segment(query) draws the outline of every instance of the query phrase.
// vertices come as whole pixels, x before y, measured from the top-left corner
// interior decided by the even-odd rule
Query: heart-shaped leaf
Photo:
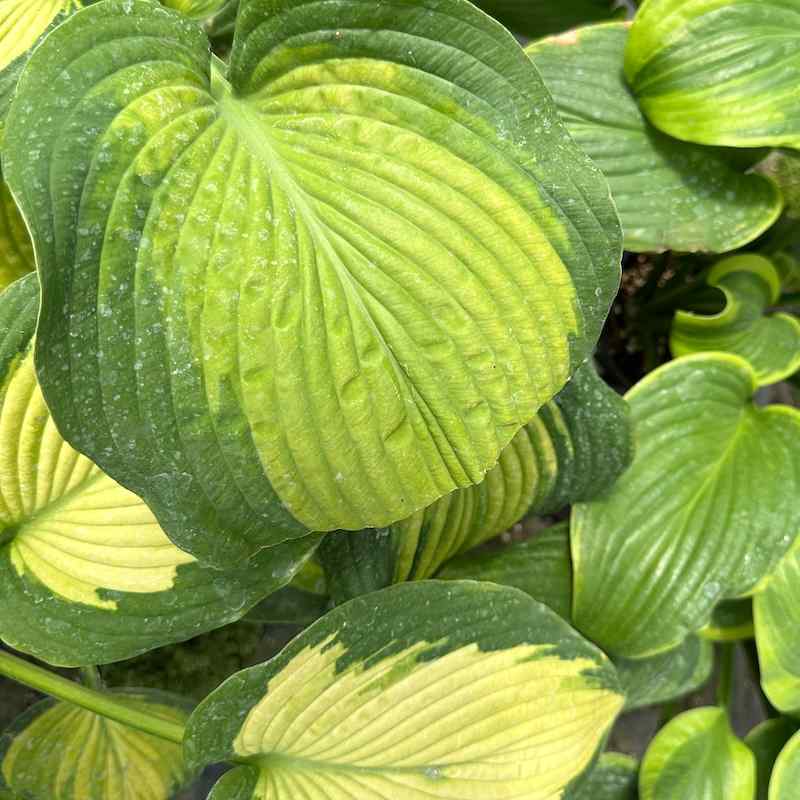
[[[757,779],[757,787],[755,800],[769,800],[769,788],[771,776],[775,762],[785,745],[798,730],[798,723],[785,717],[766,719],[747,734],[744,741],[753,753],[756,759]]]
[[[757,407],[751,399],[758,382],[750,365],[737,356],[715,353],[683,357],[654,371],[627,393],[637,445],[633,463],[603,498],[573,507],[571,533],[573,561],[575,572],[573,610],[576,627],[611,653],[637,658],[675,648],[687,634],[705,627],[717,602],[749,593],[791,547],[800,525],[800,411],[784,406]]]
[[[474,0],[476,5],[499,20],[511,30],[529,37],[540,37],[553,33],[567,30],[586,23],[608,19],[612,16],[615,4],[613,0],[561,0],[557,2],[550,0]]]
[[[15,280],[34,269],[35,265],[32,245],[27,230],[11,194],[0,173],[0,292]]]
[[[35,705],[16,721],[0,740],[0,785],[4,784],[23,800],[169,800],[189,778],[183,759],[181,746],[162,740],[68,703],[45,700]],[[115,699],[139,710],[172,722],[183,723],[188,715],[178,700],[163,693],[135,691],[125,692],[114,692]]]
[[[629,26],[621,23],[587,27],[529,45],[527,50],[545,81],[573,138],[589,154],[608,179],[621,219],[626,249],[634,251],[701,250],[720,252],[735,249],[757,237],[775,221],[782,209],[781,195],[773,182],[757,174],[742,174],[723,153],[674,139],[656,130],[646,119],[625,81],[622,67]]]
[[[209,57],[207,38],[195,24],[148,0],[110,0],[78,12],[46,38],[24,69],[6,126],[3,167],[33,233],[43,284],[37,363],[47,402],[70,443],[146,500],[176,544],[208,561],[227,565],[272,544],[316,530],[376,528],[403,519],[458,487],[478,483],[516,433],[564,384],[595,343],[619,280],[620,229],[604,178],[572,142],[532,64],[507,31],[464,0],[425,0],[397,5],[361,0],[246,0],[241,4],[229,71]]]
[[[564,796],[564,800],[637,800],[638,770],[638,762],[629,756],[612,752],[603,753],[587,778],[577,790],[568,789]]]
[[[769,800],[793,800],[797,795],[797,790],[800,785],[800,734],[795,734],[781,751],[776,760],[770,780],[768,796]]]
[[[570,556],[569,529],[567,523],[559,523],[539,532],[533,538],[492,551],[468,553],[447,563],[437,577],[444,579],[489,581],[518,588],[549,607],[566,620],[571,622],[572,588],[573,577]],[[615,658],[614,663],[626,697],[624,709],[629,710],[670,701],[694,691],[709,680],[713,664],[712,644],[690,635],[675,649],[648,658],[638,659]]]
[[[800,147],[800,5],[794,0],[644,0],[635,17],[625,55],[625,72],[642,108],[654,125],[675,137],[700,143],[741,147],[775,146]]]
[[[401,584],[345,603],[312,625],[272,660],[232,676],[194,711],[186,730],[187,761],[194,767],[234,757],[246,763],[225,776],[212,793],[214,798],[289,800],[357,797],[361,800],[401,797],[405,800],[468,797],[541,799],[555,797],[587,767],[623,702],[613,669],[604,655],[545,607],[518,590],[484,583],[431,581]]]
[[[756,593],[753,599],[753,614],[756,640],[761,671],[762,688],[772,704],[784,713],[797,713],[800,709],[800,643],[796,634],[800,621],[800,548],[796,544],[774,569],[762,590]]]
[[[0,606],[0,637],[13,647],[59,665],[87,665],[127,658],[149,649],[191,637],[241,617],[259,600],[288,582],[316,546],[319,537],[313,536],[265,550],[252,560],[226,571],[211,570],[171,543],[141,499],[109,478],[91,461],[73,450],[58,433],[37,385],[33,362],[32,339],[38,304],[37,276],[30,274],[0,294]]]
[[[678,798],[712,800],[753,800],[756,784],[755,758],[748,748],[734,735],[724,708],[697,708],[680,714],[661,729],[649,746],[642,761],[639,784],[641,800],[674,800]]]
[[[670,333],[670,348],[675,356],[707,351],[729,352],[744,358],[753,366],[759,385],[775,383],[800,369],[800,321],[794,316],[784,313],[765,314],[766,309],[778,302],[781,292],[781,276],[774,264],[768,258],[752,253],[730,256],[715,264],[706,278],[708,284],[721,290],[725,297],[724,309],[713,315],[704,315],[681,310],[676,313]]]

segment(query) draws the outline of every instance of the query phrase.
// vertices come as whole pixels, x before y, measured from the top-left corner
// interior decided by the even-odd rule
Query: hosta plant
[[[557,800],[792,800],[800,781],[800,61],[800,0],[121,0],[0,0],[0,722],[1,800]]]

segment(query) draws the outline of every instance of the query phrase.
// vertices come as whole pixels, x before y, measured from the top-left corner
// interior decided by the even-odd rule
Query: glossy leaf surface
[[[733,166],[726,154],[674,139],[656,130],[646,119],[624,79],[623,62],[629,26],[622,23],[586,27],[529,45],[526,50],[544,79],[574,140],[589,154],[608,179],[623,227],[625,248],[632,251],[682,250],[723,252],[737,248],[757,237],[775,221],[782,207],[781,194],[773,183],[761,175],[745,174]]]
[[[5,784],[24,800],[162,800],[170,800],[189,777],[183,761],[181,747],[85,710],[72,704],[46,700],[27,710],[0,739],[0,785]],[[154,716],[183,724],[188,714],[167,694],[134,692],[114,692],[117,699]]]
[[[676,313],[670,333],[670,348],[675,356],[707,351],[728,352],[745,358],[755,370],[759,384],[774,383],[794,373],[800,366],[800,322],[795,316],[785,313],[765,313],[768,307],[778,304],[781,292],[781,276],[775,265],[763,256],[748,253],[737,255],[724,259],[713,266],[706,279],[708,284],[721,290],[725,298],[724,308],[715,315],[704,315],[681,310]]]
[[[625,71],[643,110],[658,128],[678,138],[701,143],[739,147],[780,146],[800,147],[800,4],[795,0],[645,0],[635,16],[626,53]]]
[[[726,713],[723,709],[709,707],[687,711],[674,718],[661,729],[649,746],[642,761],[639,782],[641,800],[674,800],[678,798],[710,800],[752,800],[755,792],[756,767],[754,755],[732,732]]]
[[[800,493],[800,411],[784,406],[757,407],[751,399],[758,382],[748,363],[735,356],[716,353],[683,357],[652,372],[627,394],[638,447],[632,464],[604,498],[573,507],[571,535],[575,574],[573,606],[575,625],[608,652],[629,657],[642,657],[671,649],[707,624],[717,602],[749,593],[791,547],[800,522],[796,498]]]
[[[229,70],[210,60],[206,37],[195,24],[148,0],[113,0],[84,9],[59,26],[34,53],[21,79],[5,130],[4,169],[30,223],[39,256],[44,300],[37,338],[39,374],[50,407],[68,439],[116,478],[144,497],[175,543],[205,560],[225,565],[308,530],[358,529],[395,523],[457,488],[478,483],[518,431],[585,360],[596,340],[619,281],[620,231],[605,179],[570,140],[535,69],[505,30],[464,0],[385,4],[364,0],[246,0],[240,8]]]
[[[402,584],[345,603],[308,628],[273,660],[234,675],[196,709],[188,723],[186,747],[190,764],[197,766],[236,756],[250,762],[227,774],[213,790],[213,800],[254,798],[274,800],[402,797],[406,800],[445,798],[552,798],[587,766],[623,702],[612,666],[605,656],[547,608],[515,589],[488,584],[434,581]]]
[[[194,558],[171,543],[141,499],[109,478],[93,463],[73,450],[58,433],[39,390],[33,365],[32,338],[38,302],[37,278],[30,274],[0,294],[0,607],[0,638],[13,647],[59,665],[87,665],[122,659],[167,643],[183,640],[241,617],[256,602],[287,583],[317,545],[317,536],[264,550],[255,559],[223,572],[199,565]]]

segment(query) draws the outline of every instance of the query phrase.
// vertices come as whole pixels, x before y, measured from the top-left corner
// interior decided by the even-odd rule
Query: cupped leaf
[[[599,377],[590,363],[579,368],[565,388],[519,432],[482,483],[455,492],[388,529],[352,534],[336,534],[327,538],[321,552],[326,555],[328,578],[336,583],[336,602],[401,581],[431,577],[446,561],[502,533],[526,515],[551,513],[577,501],[597,497],[609,488],[631,461],[633,447],[632,434],[626,402]]]
[[[193,23],[147,0],[113,0],[79,11],[45,39],[26,66],[7,120],[4,169],[33,232],[44,287],[36,359],[47,402],[69,442],[146,500],[176,544],[210,562],[226,564],[309,530],[376,528],[405,518],[456,488],[478,483],[519,429],[563,386],[594,345],[619,281],[620,231],[605,179],[569,138],[535,69],[507,31],[464,0],[382,4],[367,0],[247,0],[241,4],[228,74],[209,56],[207,39]]]
[[[754,754],[732,733],[725,709],[708,707],[696,709],[682,713],[662,728],[648,747],[641,764],[639,787],[641,800],[674,800],[678,798],[712,800],[754,800],[756,770]]]
[[[670,334],[670,348],[675,356],[711,351],[728,352],[745,358],[753,367],[759,385],[774,383],[797,371],[800,366],[800,321],[792,315],[784,313],[765,314],[766,309],[778,302],[781,292],[781,276],[777,268],[769,259],[749,252],[724,259],[713,266],[706,279],[708,284],[721,290],[725,297],[724,307],[716,314],[708,315],[679,310],[675,315]]]
[[[768,800],[792,800],[797,796],[798,786],[800,786],[800,734],[795,734],[785,746],[776,759],[769,785]]]
[[[35,264],[32,245],[24,222],[7,186],[0,175],[0,292],[17,279],[35,268]]]
[[[753,612],[756,641],[761,672],[762,688],[772,704],[785,713],[800,713],[800,643],[797,636],[797,631],[800,624],[800,547],[795,545],[771,574],[763,589],[753,596]]]
[[[779,146],[800,147],[800,5],[794,0],[644,0],[635,17],[625,55],[625,72],[642,109],[654,125],[675,137],[699,143],[740,147]]]
[[[609,19],[614,14],[615,0],[561,0],[557,3],[550,0],[475,0],[475,5],[496,18],[512,31],[530,37],[539,37],[573,28],[587,23]]]
[[[18,796],[28,800],[170,800],[190,776],[184,763],[181,746],[155,737],[68,703],[45,700],[32,707],[7,730],[0,740],[0,785],[4,784]],[[137,691],[114,692],[115,698],[153,716],[182,724],[188,715],[177,699],[163,693]]]
[[[751,399],[758,383],[750,365],[738,356],[716,353],[683,357],[654,371],[627,393],[638,447],[632,464],[603,498],[573,507],[571,533],[573,564],[575,571],[573,609],[576,626],[609,653],[637,658],[675,648],[687,635],[707,625],[717,602],[749,593],[790,548],[800,527],[800,411],[784,406],[757,407]]]
[[[269,549],[237,567],[222,572],[200,565],[193,557],[172,544],[142,500],[104,474],[95,464],[75,451],[59,435],[38,388],[33,362],[32,339],[38,303],[37,277],[31,274],[12,285],[0,297],[0,608],[0,638],[17,649],[60,665],[88,665],[126,658],[161,645],[186,639],[242,617],[257,601],[287,583],[318,544],[316,535]]]
[[[546,605],[566,620],[571,622],[572,584],[573,577],[570,556],[569,531],[567,523],[560,523],[542,531],[529,540],[512,544],[492,552],[475,552],[466,554],[447,563],[437,576],[442,579],[489,581],[518,588]],[[674,650],[647,658],[639,659],[613,658],[625,696],[625,709],[629,710],[670,701],[696,690],[709,680],[713,664],[712,644],[690,635]]]
[[[754,629],[751,597],[723,601],[716,606],[712,613],[710,622],[699,633],[702,637],[711,641],[724,642],[732,642],[747,639],[752,639],[754,635]]]
[[[526,50],[544,79],[574,140],[589,154],[608,179],[621,220],[626,250],[641,251],[681,250],[722,252],[734,249],[756,238],[776,220],[782,208],[781,194],[774,183],[761,175],[747,174],[735,168],[725,154],[671,138],[650,126],[625,81],[622,67],[629,26],[621,23],[586,27],[530,45]]]
[[[769,800],[769,790],[770,780],[774,764],[784,746],[798,730],[798,723],[785,717],[766,720],[755,727],[748,733],[744,740],[755,756],[757,772],[757,786],[755,800]]]
[[[357,797],[362,800],[396,797],[412,800],[462,797],[551,799],[588,766],[623,701],[613,669],[606,657],[548,609],[517,590],[492,584],[432,581],[402,584],[348,602],[312,625],[271,661],[234,675],[196,709],[187,725],[186,756],[193,767],[235,757],[249,762],[225,776],[213,793],[213,798],[288,800]]]
[[[602,754],[585,782],[576,790],[567,790],[564,796],[564,800],[637,800],[638,770],[638,762],[629,756],[618,753],[609,752]]]

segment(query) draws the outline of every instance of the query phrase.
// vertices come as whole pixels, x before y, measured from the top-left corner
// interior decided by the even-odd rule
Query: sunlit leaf
[[[179,746],[110,720],[71,704],[45,700],[32,707],[0,737],[0,784],[6,783],[23,800],[169,800],[189,778]],[[187,713],[172,697],[161,693],[125,692],[114,692],[116,699],[154,716],[178,723],[186,721]]]
[[[527,50],[558,105],[559,111],[573,138],[589,154],[608,179],[621,219],[626,250],[639,251],[681,250],[726,252],[753,240],[775,221],[782,207],[781,195],[774,183],[760,175],[746,174],[733,166],[725,154],[674,139],[661,133],[648,123],[626,83],[622,69],[628,26],[621,23],[586,27],[529,45]]]
[[[774,764],[784,746],[798,730],[798,723],[785,717],[780,717],[766,720],[755,727],[747,734],[744,741],[754,754],[756,760],[757,774],[757,788],[755,800],[769,800],[769,790],[770,780]]]
[[[768,800],[793,800],[797,795],[798,786],[800,786],[800,734],[795,734],[785,746],[776,759],[769,785]]]
[[[221,10],[228,0],[162,0],[163,4],[168,7],[176,10],[188,17],[195,19],[206,19],[212,16]]]
[[[637,445],[633,463],[603,498],[573,507],[571,533],[573,561],[575,572],[573,610],[576,626],[609,653],[640,658],[674,648],[689,634],[706,626],[718,601],[749,593],[791,547],[800,525],[800,412],[785,406],[757,407],[751,398],[758,384],[750,366],[740,357],[715,352],[681,358],[654,371],[627,393]]]
[[[642,760],[639,783],[641,800],[675,800],[679,798],[703,800],[753,800],[756,783],[755,758],[748,748],[734,735],[724,709],[708,707],[687,711],[674,718],[658,733],[649,746]]]
[[[0,608],[0,638],[12,646],[55,664],[86,665],[126,658],[161,645],[186,639],[242,617],[257,601],[287,583],[315,547],[319,537],[313,536],[266,550],[253,559],[223,572],[200,566],[193,557],[171,543],[141,499],[106,476],[96,465],[73,450],[58,433],[38,387],[33,364],[32,339],[38,303],[37,277],[31,275],[13,284],[0,297]]]
[[[7,186],[3,181],[0,173],[0,292],[15,280],[35,268],[33,250],[27,230],[18,210],[15,202]]]
[[[625,72],[644,112],[658,128],[678,138],[701,143],[741,147],[772,146],[800,147],[800,5],[794,0],[645,0],[635,16],[625,57]]]
[[[193,767],[234,757],[247,762],[226,775],[212,792],[213,799],[328,800],[335,798],[430,800],[437,798],[551,799],[588,766],[623,701],[611,663],[550,610],[517,590],[492,584],[432,581],[401,584],[343,604],[311,626],[270,662],[242,671],[227,681],[194,711],[187,728],[186,753]]]
[[[33,232],[43,281],[43,304],[37,337],[39,377],[53,414],[70,442],[145,499],[175,543],[205,560],[224,565],[310,530],[359,529],[395,523],[458,488],[479,482],[520,428],[559,390],[592,349],[619,282],[620,231],[605,179],[571,140],[532,64],[507,31],[464,0],[425,0],[397,5],[363,0],[245,0],[240,9],[229,71],[209,56],[207,39],[195,24],[148,0],[110,0],[78,12],[46,38],[24,69],[5,129],[4,169]]]
[[[670,333],[670,347],[675,357],[698,352],[720,351],[738,355],[749,361],[755,372],[759,384],[775,383],[796,371],[800,366],[800,322],[795,316],[784,313],[765,313],[768,308],[778,302],[781,291],[781,276],[775,265],[768,259],[756,254],[749,253],[732,256],[716,263],[707,276],[707,284],[721,290],[725,297],[723,309],[713,316],[680,310],[676,313]]]

